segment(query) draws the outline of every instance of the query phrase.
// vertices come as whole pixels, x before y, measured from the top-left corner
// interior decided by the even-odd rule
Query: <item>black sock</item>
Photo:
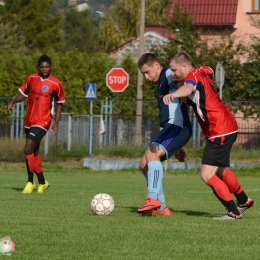
[[[43,173],[42,172],[40,173],[36,173],[38,180],[39,184],[40,184],[44,185],[45,183],[45,179]]]
[[[29,167],[28,162],[26,159],[26,164],[28,176],[28,182],[31,182],[33,185],[33,174],[35,173],[31,173]]]
[[[242,192],[238,194],[234,194],[237,200],[238,204],[245,204],[247,202],[248,198],[248,197],[244,192],[243,190]]]
[[[231,201],[229,205],[227,207],[228,212],[231,212],[237,215],[240,215],[240,212],[238,210],[236,205],[234,201]]]
[[[33,173],[28,173],[28,182],[31,182],[33,185]]]

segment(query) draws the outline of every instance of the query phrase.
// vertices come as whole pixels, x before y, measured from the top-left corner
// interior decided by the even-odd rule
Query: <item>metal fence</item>
[[[90,111],[90,101],[83,99],[68,99],[64,106],[59,125],[58,141],[60,145],[69,150],[76,146],[83,144],[90,147],[89,152],[90,154],[92,147],[100,147],[127,144],[133,144],[135,137],[135,124],[136,116],[134,113],[136,104],[134,100],[97,100],[93,101],[93,112]],[[0,109],[1,113],[0,122],[0,137],[6,137],[10,138],[10,143],[23,135],[24,106],[23,103],[17,104],[11,115],[6,108],[11,97],[2,97],[0,100]],[[239,132],[235,145],[241,146],[245,148],[260,148],[260,123],[258,119],[254,117],[245,118],[240,114],[235,114],[239,127]],[[142,143],[139,144],[148,146],[151,140],[159,130],[159,125],[157,104],[156,100],[143,100],[144,109],[142,119]],[[198,147],[204,144],[204,137],[191,109],[189,111],[193,127],[193,134],[191,140],[193,147]],[[50,141],[50,130],[45,137],[45,154],[49,152],[48,144]]]

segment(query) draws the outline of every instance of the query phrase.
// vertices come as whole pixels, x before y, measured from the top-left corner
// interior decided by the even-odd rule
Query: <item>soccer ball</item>
[[[15,250],[15,245],[14,243],[9,236],[7,236],[0,239],[0,254],[4,255],[8,255],[9,257]]]
[[[115,204],[113,198],[109,195],[104,193],[100,193],[96,195],[95,195],[91,201],[90,207],[94,214],[99,215],[109,215],[113,212]]]

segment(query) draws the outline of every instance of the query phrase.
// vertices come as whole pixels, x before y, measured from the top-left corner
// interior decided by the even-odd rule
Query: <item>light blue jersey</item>
[[[186,105],[182,105],[182,107],[180,106],[180,102],[179,98],[173,100],[169,105],[165,105],[163,101],[163,97],[168,94],[171,93],[175,92],[177,89],[177,85],[172,82],[172,73],[170,69],[166,67],[165,66],[161,72],[158,84],[158,105],[160,112],[159,116],[160,120],[160,126],[163,127],[168,123],[176,125],[182,127],[185,125],[185,122],[190,122],[189,119],[187,111]]]

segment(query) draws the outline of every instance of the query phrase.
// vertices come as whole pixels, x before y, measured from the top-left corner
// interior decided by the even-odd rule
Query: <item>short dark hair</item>
[[[174,60],[174,62],[178,64],[179,63],[186,62],[184,63],[189,63],[191,65],[192,63],[190,59],[187,54],[183,53],[185,52],[178,51],[169,56],[168,60],[168,64],[169,63]]]
[[[51,66],[51,59],[46,55],[42,55],[38,60],[38,68],[42,62],[48,62]]]
[[[161,65],[160,61],[159,60],[154,54],[150,53],[147,53],[143,54],[140,58],[138,62],[138,68],[141,69],[146,63],[149,66],[151,66],[156,62],[160,64]]]

